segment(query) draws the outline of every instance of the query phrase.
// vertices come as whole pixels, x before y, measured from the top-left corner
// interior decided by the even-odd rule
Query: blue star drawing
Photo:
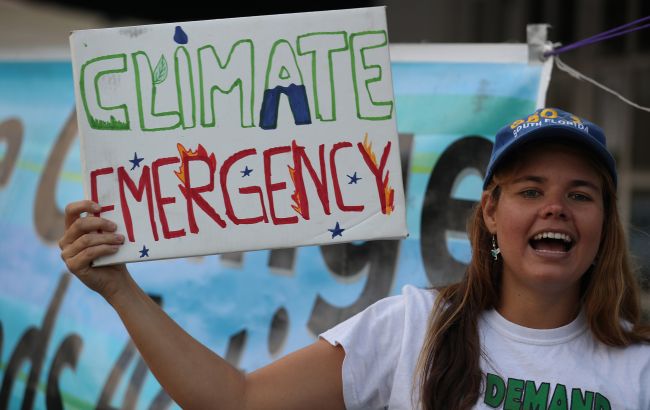
[[[133,165],[131,169],[129,170],[132,170],[137,167],[140,167],[140,162],[145,158],[140,158],[137,156],[137,152],[134,153],[134,158],[131,160],[129,160]]]
[[[332,239],[333,239],[337,236],[341,236],[342,238],[342,232],[346,229],[340,228],[339,222],[336,222],[336,226],[332,229],[328,229],[332,234]]]
[[[350,181],[347,183],[350,184],[357,184],[358,181],[362,179],[361,177],[357,177],[357,172],[355,171],[356,172],[352,175],[354,176],[347,175],[348,178],[350,178]]]
[[[145,245],[144,244],[142,250],[138,251],[140,252],[140,258],[147,257],[149,257],[149,253],[148,255],[149,249],[145,247],[147,246]]]
[[[247,165],[243,171],[239,171],[242,173],[242,177],[245,177],[250,176],[251,172],[252,174],[253,169],[249,169]]]

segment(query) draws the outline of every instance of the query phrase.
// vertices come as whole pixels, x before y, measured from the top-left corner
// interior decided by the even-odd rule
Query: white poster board
[[[115,221],[127,240],[117,254],[95,261],[104,264],[270,248],[279,248],[406,236],[405,211],[384,7],[80,31],[73,32],[70,38],[86,197],[102,205],[101,216]]]

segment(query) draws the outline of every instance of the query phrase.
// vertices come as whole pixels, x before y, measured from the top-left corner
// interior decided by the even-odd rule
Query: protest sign
[[[100,216],[113,220],[127,241],[117,254],[95,261],[100,264],[262,249],[406,236],[405,213],[384,7],[370,8],[81,31],[73,32],[70,39],[82,156],[83,178],[86,196],[102,205]]]

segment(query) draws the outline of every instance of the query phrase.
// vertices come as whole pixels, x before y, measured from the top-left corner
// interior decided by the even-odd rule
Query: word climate
[[[229,45],[205,44],[196,47],[180,44],[167,51],[138,51],[95,56],[80,64],[78,79],[79,96],[85,119],[90,129],[110,131],[162,131],[166,130],[219,127],[219,122],[232,116],[241,128],[276,129],[281,96],[286,96],[294,124],[305,125],[313,121],[328,122],[337,120],[336,81],[352,85],[353,92],[342,93],[348,105],[353,106],[357,120],[379,121],[392,119],[393,102],[391,97],[383,95],[377,85],[390,82],[388,62],[383,56],[387,53],[388,43],[385,29],[348,33],[344,31],[308,33],[296,36],[294,42],[279,38],[266,51],[251,39],[241,39]],[[219,104],[220,98],[229,98],[238,104]]]

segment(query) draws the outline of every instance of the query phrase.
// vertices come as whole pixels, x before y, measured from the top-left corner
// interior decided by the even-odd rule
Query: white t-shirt
[[[485,357],[481,358],[484,386],[475,409],[530,409],[650,410],[650,344],[638,344],[623,348],[608,347],[597,341],[589,330],[583,314],[567,325],[556,329],[531,329],[509,322],[493,309],[482,314],[479,320],[479,333]],[[344,322],[323,333],[321,337],[333,345],[341,344],[346,352],[343,364],[343,392],[347,409],[410,409],[414,407],[412,397],[418,398],[418,391],[413,392],[415,368],[428,326],[428,319],[437,294],[433,291],[404,286],[401,295],[385,298]]]

